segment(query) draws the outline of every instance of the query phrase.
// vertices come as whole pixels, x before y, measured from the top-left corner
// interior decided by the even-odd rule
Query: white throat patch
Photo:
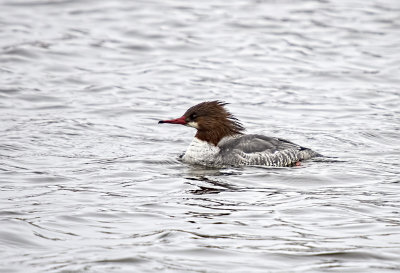
[[[185,125],[191,127],[198,129],[199,129],[198,123],[193,121],[192,121],[190,122],[189,122]]]

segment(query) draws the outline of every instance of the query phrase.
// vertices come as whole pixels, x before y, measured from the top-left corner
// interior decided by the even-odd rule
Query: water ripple
[[[0,3],[4,15],[0,20],[0,138],[0,210],[2,252],[1,272],[75,272],[89,271],[110,272],[244,272],[396,272],[400,270],[399,219],[399,124],[400,6],[392,0],[358,1],[213,1],[190,2],[182,1],[75,1],[19,0]],[[217,169],[186,165],[178,159],[195,133],[190,128],[157,126],[158,119],[180,117],[190,105],[215,98],[230,102],[229,109],[243,121],[249,133],[258,133],[285,138],[318,151],[326,157],[292,168],[253,167]]]

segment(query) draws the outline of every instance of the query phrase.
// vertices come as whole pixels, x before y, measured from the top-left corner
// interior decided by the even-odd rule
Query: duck
[[[240,121],[226,109],[227,102],[216,100],[214,101],[205,101],[191,107],[179,118],[167,120],[160,120],[158,124],[177,124],[182,125],[196,129],[197,131],[192,141],[187,149],[181,156],[181,160],[186,163],[211,167],[242,166],[263,166],[282,167],[299,166],[301,161],[307,160],[322,155],[310,149],[281,138],[266,136],[258,134],[245,134],[245,129]]]

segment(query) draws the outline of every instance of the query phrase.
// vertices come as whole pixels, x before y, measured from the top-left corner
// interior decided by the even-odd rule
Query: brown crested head
[[[159,123],[168,123],[186,125],[197,129],[196,137],[201,140],[217,145],[218,143],[223,137],[235,135],[244,133],[244,128],[240,122],[228,111],[224,107],[227,103],[220,101],[206,101],[208,102],[203,102],[189,108],[182,117],[176,119],[159,121]]]
[[[196,136],[198,139],[206,141],[216,145],[223,137],[232,135],[241,134],[244,130],[244,128],[240,122],[228,111],[224,107],[227,103],[219,101],[206,101],[208,102],[203,102],[191,107],[185,112],[184,116],[187,123],[186,125],[196,128],[197,132]]]

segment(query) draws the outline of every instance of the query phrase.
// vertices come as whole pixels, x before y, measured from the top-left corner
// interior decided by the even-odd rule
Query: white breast
[[[220,151],[220,148],[209,143],[205,141],[199,140],[196,136],[193,140],[185,153],[182,158],[183,161],[188,163],[206,165],[214,165],[217,159],[218,155]]]

